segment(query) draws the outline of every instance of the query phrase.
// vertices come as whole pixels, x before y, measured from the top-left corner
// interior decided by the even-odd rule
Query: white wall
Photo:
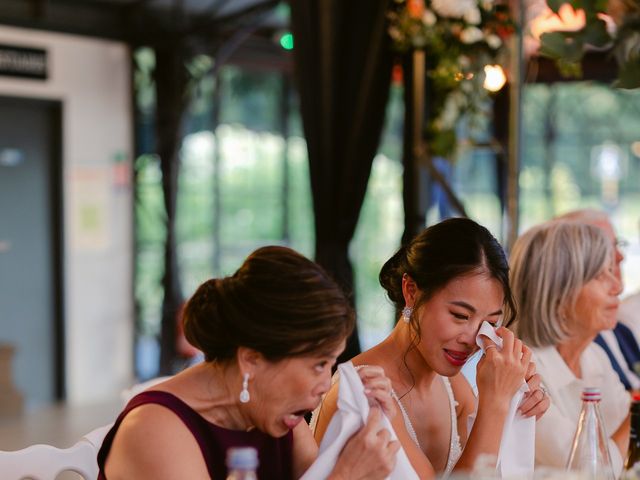
[[[0,95],[60,100],[63,106],[64,232],[64,246],[66,362],[67,395],[71,403],[86,403],[116,394],[132,380],[133,311],[132,272],[133,221],[131,173],[132,153],[132,117],[130,75],[130,56],[127,46],[120,43],[82,37],[0,26],[0,43],[47,49],[50,78],[45,81],[15,79],[0,76]],[[94,223],[82,223],[82,212],[91,209]],[[116,167],[116,158],[125,158],[125,167]]]

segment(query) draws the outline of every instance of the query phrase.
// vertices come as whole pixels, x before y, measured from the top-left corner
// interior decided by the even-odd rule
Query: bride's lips
[[[453,365],[458,367],[459,366],[463,366],[466,362],[470,355],[470,352],[463,352],[452,350],[444,349],[445,358]]]

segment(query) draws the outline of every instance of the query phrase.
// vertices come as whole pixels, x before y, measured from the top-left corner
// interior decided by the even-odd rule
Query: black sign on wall
[[[47,54],[46,50],[33,48],[22,47],[0,44],[0,75],[27,78],[40,79],[44,80],[47,79]]]

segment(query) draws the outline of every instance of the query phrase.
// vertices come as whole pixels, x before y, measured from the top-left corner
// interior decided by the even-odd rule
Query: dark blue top
[[[164,406],[176,414],[190,431],[198,443],[207,467],[210,476],[216,480],[224,480],[227,475],[225,461],[227,448],[251,446],[257,449],[259,458],[258,479],[280,479],[287,480],[292,479],[293,435],[291,431],[281,438],[274,438],[256,429],[248,432],[225,429],[207,421],[187,404],[171,393],[160,391],[145,391],[133,397],[119,416],[111,429],[107,434],[98,453],[98,464],[100,472],[97,480],[105,480],[104,467],[115,435],[122,421],[127,414],[138,406],[146,404],[156,404]]]
[[[632,331],[625,325],[618,321],[613,331],[617,342],[628,368],[632,375],[638,376],[638,371],[640,367],[640,348],[636,339]],[[632,390],[631,383],[608,346],[602,337],[599,334],[594,341],[602,347],[607,354],[611,362],[612,366],[617,373],[621,381],[627,390]]]

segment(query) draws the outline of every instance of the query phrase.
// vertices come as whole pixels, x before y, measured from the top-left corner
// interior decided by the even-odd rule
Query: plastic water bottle
[[[226,480],[257,480],[258,457],[257,450],[252,447],[244,447],[240,448],[231,448],[227,450],[226,462],[228,473]]]
[[[600,388],[584,388],[582,395],[582,406],[577,427],[567,465],[567,470],[578,472],[586,479],[595,480],[615,480],[608,445],[609,438],[605,430],[599,407],[601,397]]]

